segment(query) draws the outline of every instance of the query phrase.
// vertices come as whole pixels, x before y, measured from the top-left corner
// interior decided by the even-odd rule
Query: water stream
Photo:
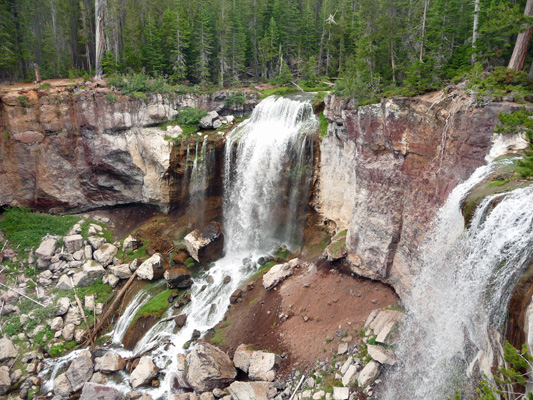
[[[464,231],[464,223],[459,207],[467,192],[487,176],[493,167],[485,166],[477,170],[469,180],[456,188],[438,214],[431,237],[421,251],[422,259],[412,290],[403,301],[407,310],[407,319],[401,333],[397,354],[400,361],[385,379],[386,384],[382,398],[386,400],[405,398],[420,400],[444,399],[452,396],[456,388],[468,399],[473,395],[469,392],[483,373],[490,377],[493,361],[499,352],[499,337],[494,333],[502,328],[513,287],[533,257],[533,187],[518,189],[508,194],[489,196],[478,206],[468,230]]]

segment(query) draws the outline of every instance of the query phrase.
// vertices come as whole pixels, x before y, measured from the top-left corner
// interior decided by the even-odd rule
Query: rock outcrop
[[[0,205],[21,205],[48,211],[79,211],[123,204],[141,203],[154,205],[165,211],[178,201],[185,202],[188,188],[180,183],[186,167],[187,142],[184,146],[179,139],[181,130],[170,127],[164,130],[155,126],[174,120],[182,108],[190,107],[217,112],[221,115],[242,115],[251,111],[257,103],[257,93],[249,91],[243,91],[244,104],[229,106],[225,100],[232,92],[219,91],[212,94],[171,96],[156,94],[148,94],[145,101],[120,95],[109,88],[85,89],[80,85],[72,87],[55,87],[49,90],[34,90],[6,91],[0,95],[0,129],[5,133],[0,136]],[[222,140],[216,145],[222,150]]]
[[[190,232],[184,239],[184,241],[188,251],[193,259],[203,264],[213,261],[221,257],[223,249],[224,237],[220,224],[216,222],[212,222],[199,229]]]
[[[328,134],[321,143],[319,192],[315,200],[315,207],[325,219],[334,222],[338,231],[346,229],[346,253],[353,272],[391,284],[401,296],[411,285],[413,258],[436,212],[456,185],[467,179],[476,168],[485,163],[485,158],[490,150],[498,113],[511,112],[521,106],[507,103],[494,103],[477,108],[463,92],[455,92],[437,101],[421,98],[399,98],[385,99],[379,104],[357,107],[351,102],[326,95],[325,117],[329,120]]]

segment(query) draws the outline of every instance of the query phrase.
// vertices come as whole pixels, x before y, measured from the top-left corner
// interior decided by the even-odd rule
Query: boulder
[[[74,337],[75,325],[71,323],[65,325],[62,330],[62,334],[63,338],[65,341],[69,341],[73,340]]]
[[[83,245],[83,237],[78,234],[74,234],[76,235],[72,235],[64,237],[64,241],[65,247],[68,253],[75,253],[81,250]]]
[[[346,387],[333,387],[333,399],[336,400],[348,400],[349,398],[349,394],[350,388]]]
[[[117,389],[107,386],[91,382],[87,382],[83,388],[81,395],[80,400],[123,400],[123,396]]]
[[[130,236],[124,239],[123,246],[123,251],[125,252],[132,251],[136,250],[139,246],[139,240],[136,239],[130,235]]]
[[[245,344],[240,344],[237,348],[234,354],[233,362],[235,367],[246,373],[248,373],[250,362],[253,352],[254,351],[249,350]]]
[[[139,363],[136,367],[131,374],[130,378],[130,382],[133,389],[142,386],[149,384],[151,380],[157,377],[159,370],[157,366],[154,363],[151,358],[147,357],[141,357]]]
[[[92,377],[90,381],[91,382],[104,385],[107,381],[107,376],[100,372],[95,372]]]
[[[192,286],[192,282],[190,273],[188,269],[183,267],[181,268],[175,268],[168,270],[164,272],[164,277],[167,282],[168,289],[184,289],[188,288]]]
[[[77,358],[73,360],[66,372],[66,376],[70,383],[74,392],[82,388],[84,384],[90,380],[93,374],[93,364],[90,351],[82,351]]]
[[[86,245],[84,248],[84,253],[83,257],[88,260],[90,260],[92,259],[93,249],[91,245]]]
[[[38,258],[41,259],[46,260],[50,260],[54,254],[57,244],[57,238],[50,236],[46,236],[42,241],[35,253]]]
[[[280,282],[288,277],[292,274],[294,270],[299,264],[300,260],[297,258],[286,263],[273,266],[268,272],[264,274],[263,279],[263,285],[266,290],[269,290],[273,288]]]
[[[119,354],[107,352],[103,357],[95,358],[95,371],[100,371],[104,373],[111,373],[125,369],[126,362]]]
[[[207,115],[200,119],[199,124],[200,128],[205,129],[213,129],[213,124],[215,120],[218,120],[219,116],[217,112],[216,111],[212,111],[207,114]]]
[[[333,238],[331,244],[326,247],[323,257],[329,262],[334,262],[346,258],[347,254],[346,241],[346,237],[344,236],[339,238]]]
[[[82,271],[77,273],[73,275],[73,281],[75,286],[84,287],[90,286],[97,280],[101,278],[105,273],[104,267],[95,261],[87,261],[83,266]]]
[[[178,328],[182,328],[185,324],[187,320],[187,314],[181,314],[174,318],[175,322],[175,323]]]
[[[376,380],[379,375],[380,371],[380,364],[375,361],[370,361],[362,370],[359,375],[358,382],[360,387],[363,388],[371,384]]]
[[[269,382],[234,382],[229,386],[229,390],[233,400],[267,400],[275,398],[277,394],[277,390],[273,383]]]
[[[129,266],[129,264],[120,264],[122,265],[117,265],[109,266],[108,270],[110,270],[112,274],[121,279],[129,279],[129,278],[132,274],[132,272]]]
[[[215,260],[221,257],[223,249],[224,239],[220,224],[216,222],[212,222],[199,229],[190,232],[184,239],[187,250],[193,259],[200,263],[205,264]]]
[[[98,236],[90,236],[88,239],[88,241],[92,249],[93,250],[97,250],[106,243],[106,242],[105,238]],[[85,249],[86,254],[87,253],[87,249]]]
[[[71,393],[73,392],[71,383],[70,382],[65,373],[62,374],[57,376],[54,380],[54,386],[53,388],[54,394],[65,398],[68,398]]]
[[[59,316],[58,316],[51,321],[50,326],[51,330],[55,332],[56,331],[61,330],[63,327],[63,319]]]
[[[113,258],[116,254],[118,250],[114,245],[109,243],[105,243],[98,249],[93,253],[93,258],[98,262],[104,267],[105,267],[112,263]]]
[[[64,320],[64,325],[73,324],[77,326],[81,324],[81,314],[78,308],[79,307],[74,306],[70,307],[66,314],[65,314],[63,318]]]
[[[357,366],[353,364],[348,367],[342,378],[342,382],[343,386],[349,386],[353,384],[357,378]]]
[[[368,351],[368,355],[374,360],[378,362],[383,365],[383,364],[392,366],[396,363],[396,359],[393,351],[385,348],[381,346],[371,345],[367,345]]]
[[[15,358],[17,357],[18,353],[12,341],[6,338],[2,338],[1,340],[0,338],[0,362]]]
[[[250,359],[250,363],[248,373],[249,379],[255,381],[267,381],[271,382],[275,379],[281,360],[279,356],[273,353],[269,353],[260,351],[254,351]]]
[[[175,375],[174,374],[175,382],[174,387],[179,388],[185,388],[189,389],[190,386],[187,380],[187,371],[186,354],[178,354],[177,359],[177,369]]]
[[[87,337],[87,331],[84,329],[76,329],[74,332],[74,339],[78,345],[86,341]]]
[[[0,367],[0,395],[3,395],[7,393],[11,386],[11,379],[9,373],[9,369],[7,366],[4,366]]]
[[[392,333],[396,331],[398,327],[405,319],[405,314],[399,311],[391,310],[380,310],[371,313],[367,319],[364,326],[367,329],[371,330],[376,336],[376,341],[380,343],[389,344],[393,343]]]
[[[232,362],[228,355],[219,349],[212,345],[207,343],[198,343],[188,355],[186,359],[188,365],[187,380],[191,388],[200,393],[211,391],[216,388],[220,388],[234,381],[237,374]]]
[[[138,267],[137,271],[137,275],[140,279],[147,280],[151,280],[160,273],[162,272],[162,258],[159,253],[155,253],[155,254],[145,261]]]
[[[56,311],[55,315],[58,316],[62,316],[67,313],[70,307],[70,299],[67,297],[62,297],[57,300],[56,305]]]
[[[56,283],[55,289],[60,290],[69,290],[73,288],[72,283],[69,275],[61,275],[57,284]]]
[[[199,400],[199,397],[194,393],[182,393],[180,394],[173,394],[167,399],[170,400]]]

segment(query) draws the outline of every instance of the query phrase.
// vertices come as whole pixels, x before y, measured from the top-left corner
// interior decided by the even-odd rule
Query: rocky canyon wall
[[[165,211],[183,202],[187,188],[181,182],[185,170],[187,142],[195,138],[181,139],[174,130],[162,130],[156,126],[175,119],[180,109],[187,107],[218,111],[222,115],[242,115],[250,112],[257,103],[257,92],[244,91],[245,104],[228,106],[225,99],[232,93],[221,90],[212,94],[171,96],[165,95],[147,95],[146,100],[123,96],[106,87],[85,87],[77,84],[44,90],[33,88],[0,92],[0,205],[20,205],[53,212],[74,212],[115,205],[138,203],[154,205]],[[223,137],[214,138],[215,146],[222,152]]]
[[[381,280],[392,285],[400,295],[410,288],[413,271],[413,261],[418,247],[424,238],[437,211],[455,186],[469,177],[474,170],[485,163],[485,158],[492,146],[493,130],[497,123],[497,114],[504,112],[511,112],[522,106],[512,103],[494,103],[477,108],[463,92],[455,92],[451,95],[439,97],[401,98],[385,99],[379,104],[356,107],[349,101],[327,95],[325,114],[330,123],[327,136],[321,141],[320,177],[316,208],[324,219],[333,221],[339,230],[347,229],[346,245],[348,252],[347,259],[353,271],[361,275]]]

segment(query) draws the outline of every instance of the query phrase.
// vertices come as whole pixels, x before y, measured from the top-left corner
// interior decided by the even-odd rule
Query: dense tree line
[[[430,87],[465,73],[476,62],[486,67],[508,64],[518,34],[529,28],[531,20],[524,16],[526,0],[190,0],[98,0],[103,6],[103,70],[104,74],[138,72],[168,77],[171,82],[214,83],[222,85],[261,80],[284,83],[299,78],[314,80],[315,75],[342,79],[339,86],[348,93],[357,96],[380,92],[400,86],[414,89]],[[34,65],[38,65],[43,78],[65,77],[94,72],[96,57],[95,0],[0,0],[0,80],[33,80]]]

